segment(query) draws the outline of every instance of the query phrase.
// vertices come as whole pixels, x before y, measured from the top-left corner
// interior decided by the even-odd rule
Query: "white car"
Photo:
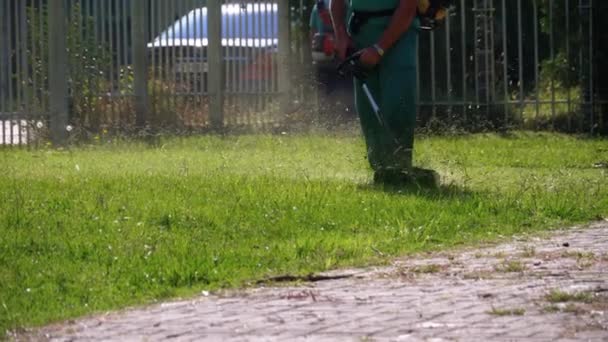
[[[222,41],[226,88],[242,91],[273,91],[277,82],[276,70],[277,66],[276,57],[278,50],[278,5],[274,3],[243,3],[222,5]],[[206,7],[194,9],[178,20],[147,45],[151,53],[151,63],[154,68],[159,66],[170,67],[178,80],[196,80],[205,79],[209,68],[207,63],[208,29],[208,12]]]

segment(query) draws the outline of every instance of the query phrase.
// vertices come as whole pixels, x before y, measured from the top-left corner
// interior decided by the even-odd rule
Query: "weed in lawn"
[[[441,265],[433,264],[429,264],[427,265],[423,265],[414,267],[412,270],[414,273],[425,274],[431,274],[440,272],[442,270],[442,266]]]
[[[500,264],[495,267],[496,272],[510,273],[523,272],[526,268],[520,261],[516,260],[505,260]]]
[[[594,260],[598,257],[592,252],[572,251],[564,251],[561,256],[564,258],[571,258],[579,260]]]
[[[520,255],[525,258],[531,258],[536,256],[536,251],[534,247],[532,246],[524,246]]]
[[[553,304],[552,305],[548,305],[543,307],[542,311],[546,313],[556,313],[561,312],[561,308],[557,305]]]
[[[500,309],[492,307],[492,311],[488,311],[488,314],[496,316],[522,316],[524,315],[526,311],[522,308],[506,309]]]
[[[506,253],[501,251],[502,252],[497,252],[493,254],[493,257],[499,259],[503,259],[507,257]]]
[[[551,303],[560,303],[573,302],[588,303],[592,303],[594,295],[590,292],[578,292],[570,293],[558,290],[553,290],[545,296],[546,300]]]
[[[587,269],[595,265],[599,261],[601,260],[601,257],[596,256],[593,252],[571,251],[566,252],[562,253],[562,257],[567,258],[571,258],[576,259],[576,264],[579,269]]]
[[[477,271],[475,272],[466,273],[463,275],[463,279],[468,280],[478,280],[491,279],[496,278],[496,276],[495,272],[485,271]]]
[[[578,315],[587,314],[589,311],[579,305],[572,303],[565,304],[561,303],[559,304],[555,304],[549,305],[544,307],[542,311],[546,313],[568,313]]]
[[[608,140],[584,139],[554,134],[515,133],[507,137],[489,134],[454,137],[419,137],[416,148],[416,164],[450,175],[450,185],[437,189],[386,189],[370,186],[372,176],[365,160],[365,147],[359,135],[339,134],[334,135],[220,136],[161,138],[156,148],[137,142],[114,141],[110,143],[59,150],[45,149],[34,150],[0,149],[0,332],[169,298],[244,286],[278,275],[306,276],[330,269],[382,264],[396,256],[486,242],[608,216],[608,188],[601,170],[590,167],[601,158],[597,149],[608,149]]]

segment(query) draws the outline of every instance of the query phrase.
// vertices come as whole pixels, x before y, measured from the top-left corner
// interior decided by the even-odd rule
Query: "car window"
[[[224,45],[242,45],[246,42],[238,42],[243,39],[250,40],[246,45],[255,46],[263,46],[276,45],[278,38],[278,8],[277,4],[268,3],[244,4],[238,4],[222,5],[222,37]],[[159,35],[154,42],[154,46],[183,45],[196,42],[200,45],[207,45],[208,33],[208,19],[207,8],[203,7],[191,11]]]

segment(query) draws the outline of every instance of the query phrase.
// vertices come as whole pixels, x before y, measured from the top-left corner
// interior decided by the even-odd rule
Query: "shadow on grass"
[[[369,183],[371,184],[363,184],[358,186],[359,189],[364,191],[381,192],[391,195],[398,196],[418,196],[433,200],[467,199],[469,199],[480,195],[481,194],[453,184],[447,185],[442,184],[436,187],[421,186],[417,184],[411,184],[400,186]]]

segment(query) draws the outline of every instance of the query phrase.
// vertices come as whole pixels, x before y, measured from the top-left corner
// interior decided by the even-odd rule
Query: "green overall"
[[[386,53],[377,67],[371,71],[365,81],[379,106],[386,127],[382,126],[377,119],[371,106],[362,89],[362,82],[355,79],[355,95],[356,107],[366,141],[368,158],[373,170],[387,170],[404,171],[412,169],[412,153],[416,120],[416,85],[417,37],[419,29],[419,21],[417,17],[407,32]],[[378,42],[381,36],[390,23],[391,17],[375,17],[368,20],[352,37],[358,50],[369,47]],[[398,8],[399,0],[351,0],[351,10],[356,11],[379,11]]]

